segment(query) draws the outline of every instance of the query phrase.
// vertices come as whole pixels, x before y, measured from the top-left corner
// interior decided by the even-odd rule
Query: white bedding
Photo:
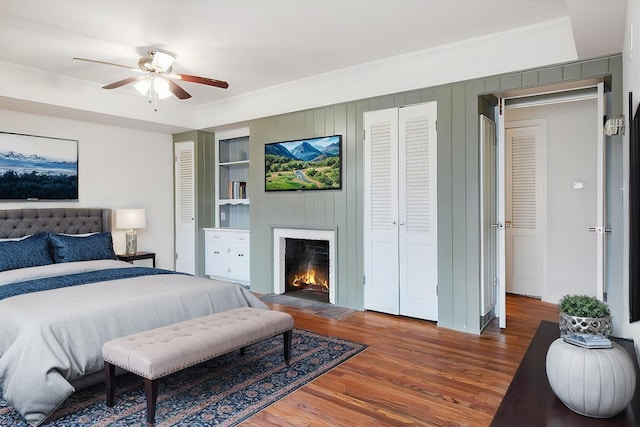
[[[103,369],[101,350],[103,343],[113,338],[237,307],[248,306],[267,308],[260,300],[240,285],[179,274],[163,274],[101,282],[15,296],[0,301],[0,387],[6,400],[33,426],[40,424],[75,390],[69,381]],[[0,285],[36,278],[107,268],[127,268],[133,265],[120,261],[104,260],[49,265],[0,273]]]

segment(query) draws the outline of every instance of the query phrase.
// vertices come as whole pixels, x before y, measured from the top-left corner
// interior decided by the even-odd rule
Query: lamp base
[[[135,230],[131,229],[126,232],[126,255],[132,255],[137,253],[137,233]]]

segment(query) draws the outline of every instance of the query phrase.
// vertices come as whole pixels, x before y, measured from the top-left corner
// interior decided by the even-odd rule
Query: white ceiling
[[[180,83],[193,97],[182,102],[194,107],[339,69],[564,17],[569,17],[579,60],[622,51],[627,0],[90,0],[0,0],[0,61],[89,82],[99,87],[133,75],[129,70],[111,66],[73,61],[75,56],[137,67],[137,58],[153,47],[176,54],[174,72],[227,80],[231,86],[227,90],[185,82]],[[130,85],[115,91],[133,91]]]

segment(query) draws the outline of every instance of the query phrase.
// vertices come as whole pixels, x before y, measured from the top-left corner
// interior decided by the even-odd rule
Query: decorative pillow
[[[53,258],[56,263],[108,259],[117,259],[113,248],[112,237],[111,233],[107,232],[88,235],[90,236],[78,237],[53,233],[49,234],[53,252]]]
[[[52,264],[53,262],[49,253],[49,236],[45,233],[39,233],[26,238],[14,241],[4,241],[0,242],[0,271],[3,271],[36,266]]]

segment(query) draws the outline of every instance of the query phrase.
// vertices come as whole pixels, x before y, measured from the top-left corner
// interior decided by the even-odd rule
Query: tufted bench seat
[[[284,359],[289,365],[293,319],[289,314],[272,310],[248,307],[243,307],[222,312],[114,339],[104,344],[102,349],[107,393],[107,406],[113,406],[115,386],[115,366],[119,367],[144,378],[147,407],[147,422],[154,423],[158,386],[158,379],[173,373],[238,349],[243,355],[245,346],[282,334],[284,339]]]

